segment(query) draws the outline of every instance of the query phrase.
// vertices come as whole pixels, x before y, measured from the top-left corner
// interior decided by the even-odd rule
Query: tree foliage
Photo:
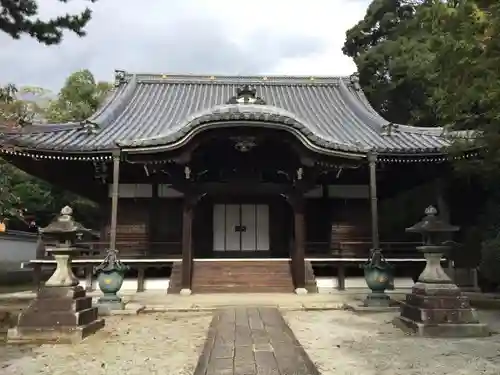
[[[480,166],[474,164],[474,171],[493,172],[499,170],[500,152],[495,152],[500,144],[499,104],[500,82],[500,50],[498,33],[500,29],[500,3],[486,0],[431,0],[413,1],[373,0],[367,11],[365,18],[347,32],[347,38],[343,52],[352,57],[357,65],[361,84],[375,108],[391,121],[427,126],[445,126],[455,130],[470,129],[479,130],[483,136],[477,138],[478,147],[486,144],[488,152]]]
[[[474,129],[476,137],[474,143],[480,153],[480,157],[455,164],[465,175],[481,182],[484,199],[483,214],[475,219],[478,238],[484,240],[482,268],[486,276],[499,275],[500,263],[499,247],[500,241],[500,195],[498,191],[500,178],[500,2],[491,0],[429,0],[415,1],[373,0],[363,20],[348,31],[343,52],[353,58],[358,68],[360,81],[374,107],[389,120],[426,126],[443,126],[453,130]]]
[[[44,89],[39,87],[31,86],[25,86],[19,88],[12,84],[0,87],[0,124],[4,127],[11,128],[18,128],[34,123],[32,122],[43,121],[45,112],[47,107],[50,102],[50,91]]]
[[[112,86],[109,82],[97,82],[92,73],[88,70],[82,70],[71,74],[67,79],[56,100],[52,101],[48,107],[45,115],[48,120],[55,123],[77,121],[81,121],[91,116],[103,102]]]
[[[413,1],[373,0],[367,10],[365,17],[346,33],[346,39],[343,49],[344,54],[353,58],[357,66],[360,83],[375,109],[391,121],[398,123],[408,123],[411,119],[412,111],[420,106],[425,96],[425,82],[418,82],[412,74],[412,65],[419,62],[408,59],[406,51],[423,48],[404,34],[406,25],[410,20],[414,19],[417,5]]]
[[[96,82],[93,75],[87,70],[82,70],[71,74],[55,99],[47,90],[35,87],[17,87],[11,84],[0,88],[0,123],[9,128],[19,128],[38,121],[59,122],[80,121],[84,120],[94,113],[103,102],[112,84],[105,82]],[[34,217],[38,223],[44,225],[65,205],[69,204],[75,209],[75,213],[80,213],[83,222],[91,222],[90,218],[96,216],[96,208],[93,203],[74,194],[67,192],[29,175],[0,159],[0,219],[9,218],[13,224],[26,221],[26,217]]]
[[[81,37],[86,35],[85,28],[90,20],[92,13],[88,7],[79,14],[67,14],[46,20],[39,19],[39,1],[35,0],[0,0],[0,30],[6,33],[17,40],[23,35],[27,35],[46,45],[59,44],[62,40],[64,31],[71,31]],[[69,0],[57,0],[66,4]],[[95,2],[98,0],[86,0],[91,2]]]

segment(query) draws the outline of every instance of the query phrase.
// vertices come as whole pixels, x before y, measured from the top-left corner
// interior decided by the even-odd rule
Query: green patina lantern
[[[125,274],[129,269],[129,267],[121,262],[118,258],[118,251],[113,249],[108,249],[107,254],[102,263],[95,267],[94,271],[97,275],[97,279],[100,290],[103,292],[103,296],[99,298],[98,305],[101,313],[105,313],[109,310],[119,310],[124,308],[124,304],[121,298],[117,295],[123,284]]]
[[[370,250],[370,255],[367,261],[361,266],[364,270],[364,276],[368,287],[370,288],[371,292],[366,298],[364,302],[364,306],[374,306],[379,307],[389,306],[390,302],[390,297],[385,292],[393,283],[393,266],[389,263],[387,261],[383,255],[382,250],[378,248],[375,248]]]

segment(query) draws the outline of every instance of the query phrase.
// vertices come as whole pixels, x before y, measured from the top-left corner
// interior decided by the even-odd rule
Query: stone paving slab
[[[248,308],[241,307],[219,309],[215,313],[208,331],[206,341],[193,375],[292,375],[319,375],[318,371],[288,326],[277,308],[269,307],[256,307]]]

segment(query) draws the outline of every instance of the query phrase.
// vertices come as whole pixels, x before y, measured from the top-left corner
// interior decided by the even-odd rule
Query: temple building
[[[401,192],[434,180],[449,168],[447,149],[451,141],[443,128],[423,128],[389,123],[372,109],[354,77],[219,76],[132,74],[117,70],[115,88],[106,102],[91,118],[77,123],[33,125],[1,135],[2,157],[26,172],[93,200],[101,205],[107,219],[92,228],[100,230],[102,247],[119,248],[121,258],[136,264],[142,278],[144,270],[138,264],[153,266],[173,264],[169,292],[250,291],[314,291],[313,263],[326,260],[339,267],[364,261],[371,247],[381,247],[389,258],[408,258],[408,262],[419,255],[405,252],[404,232],[383,234],[379,222],[379,205]]]

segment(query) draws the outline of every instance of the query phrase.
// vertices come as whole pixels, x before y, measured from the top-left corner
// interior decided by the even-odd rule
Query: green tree
[[[40,195],[40,201],[49,202],[50,190],[47,184],[32,177],[0,158],[0,220],[7,218],[14,222],[25,222],[24,216],[27,211],[31,212],[36,211],[37,207],[30,203],[37,200]],[[38,87],[22,87],[18,88],[11,83],[0,88],[0,124],[5,128],[9,130],[21,128],[32,123],[42,117],[49,100],[50,92]],[[9,145],[0,145],[0,147],[9,147]]]
[[[409,64],[418,64],[418,60],[414,62],[406,58],[405,50],[415,47],[410,46],[411,39],[404,37],[405,26],[410,20],[414,19],[417,6],[416,2],[405,0],[396,1],[392,0],[373,0],[367,10],[365,17],[354,26],[346,32],[346,39],[343,49],[344,54],[352,58],[357,66],[360,83],[374,108],[389,120],[398,123],[409,123],[412,119],[412,111],[420,106],[425,92],[425,83],[418,82],[407,74],[411,70]],[[406,78],[401,82],[401,77]]]
[[[59,122],[82,121],[89,117],[96,112],[99,107],[103,102],[112,87],[111,83],[105,82],[97,82],[92,73],[88,70],[82,70],[71,74],[67,79],[56,100],[52,101],[48,107],[45,116],[51,122]]]
[[[373,0],[363,20],[347,31],[343,52],[353,58],[358,68],[360,83],[365,90],[373,106],[390,121],[426,126],[443,125],[443,120],[435,104],[436,95],[442,94],[439,88],[445,66],[453,63],[442,50],[443,46],[455,41],[464,45],[468,43],[467,38],[475,32],[474,28],[478,26],[477,20],[472,16],[477,6],[474,1],[458,0],[423,0],[419,1],[401,0]],[[473,25],[467,25],[468,20]]]
[[[500,275],[500,215],[500,195],[498,191],[500,180],[500,73],[500,5],[497,1],[485,0],[428,0],[416,2],[381,0],[373,0],[364,19],[348,31],[344,52],[354,58],[359,70],[360,80],[374,106],[390,120],[425,125],[445,126],[452,130],[473,129],[475,138],[473,142],[466,142],[466,147],[477,146],[481,157],[455,163],[456,167],[468,177],[474,174],[475,180],[481,179],[484,200],[483,215],[470,220],[476,233],[473,237],[483,241],[482,269],[489,278]],[[455,140],[455,146],[460,149],[464,144],[463,140]],[[479,244],[470,247],[476,252]]]
[[[51,92],[42,88],[33,86],[25,86],[19,88],[12,84],[0,87],[0,118],[2,126],[9,128],[16,128],[31,124],[38,121],[43,121],[46,109],[50,102]]]
[[[81,37],[86,35],[85,28],[90,20],[92,13],[89,8],[78,14],[67,14],[47,20],[43,20],[38,17],[39,11],[39,2],[35,0],[0,0],[0,30],[6,33],[17,40],[23,35],[28,35],[41,43],[48,45],[59,44],[62,40],[64,31],[71,31]],[[57,0],[66,4],[69,0]],[[98,0],[86,0],[91,2],[95,2]]]
[[[80,121],[84,120],[94,113],[104,101],[111,87],[108,82],[96,82],[92,74],[87,69],[71,74],[55,100],[49,91],[35,87],[24,87],[18,88],[14,85],[8,85],[0,88],[0,124],[11,129],[18,128],[40,121],[49,122],[59,122]],[[12,224],[25,220],[26,214],[36,216],[38,224],[45,225],[62,206],[69,204],[75,209],[75,216],[84,223],[91,225],[98,214],[97,208],[93,203],[74,194],[67,192],[31,176],[0,159],[0,219],[5,218],[11,219]]]

